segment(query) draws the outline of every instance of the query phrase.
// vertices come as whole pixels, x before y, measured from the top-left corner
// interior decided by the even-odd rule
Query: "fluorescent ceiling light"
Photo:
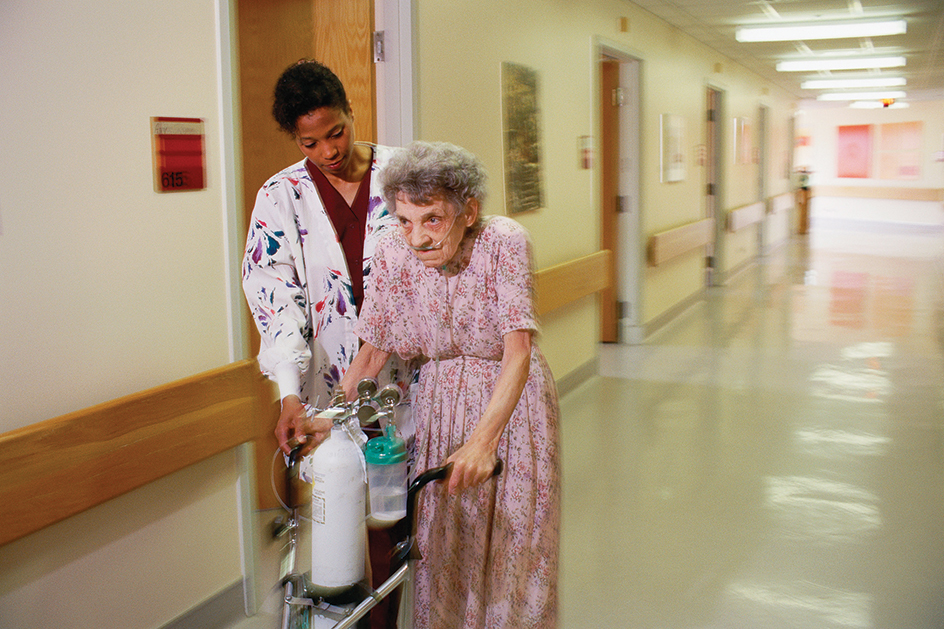
[[[759,42],[792,41],[868,37],[902,34],[906,32],[907,26],[904,19],[897,20],[867,21],[822,22],[793,24],[771,24],[736,27],[736,40],[740,42]]]
[[[863,70],[906,66],[906,59],[902,56],[887,56],[885,57],[851,57],[800,59],[777,62],[776,67],[777,71],[785,72],[796,71],[810,72],[815,71],[848,70]]]
[[[887,91],[885,92],[868,92],[864,93],[860,92],[856,93],[849,92],[845,93],[841,92],[820,94],[816,100],[829,101],[846,101],[869,100],[898,99],[905,98],[907,94],[903,91]]]
[[[854,89],[892,87],[900,87],[906,85],[906,79],[899,77],[879,77],[875,78],[845,79],[820,79],[808,80],[801,83],[801,89],[843,89],[850,88]]]
[[[896,109],[909,108],[909,103],[896,102],[886,107],[881,101],[856,101],[849,104],[849,108],[862,109],[878,109],[883,108]]]

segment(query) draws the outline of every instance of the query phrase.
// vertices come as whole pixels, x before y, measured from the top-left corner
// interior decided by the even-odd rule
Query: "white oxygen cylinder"
[[[341,424],[335,423],[327,439],[311,453],[312,497],[311,583],[319,596],[333,596],[341,593],[365,578],[366,552],[366,493],[367,485],[365,455]]]

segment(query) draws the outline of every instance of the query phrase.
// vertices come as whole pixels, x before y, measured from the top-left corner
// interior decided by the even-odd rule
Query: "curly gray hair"
[[[427,205],[439,199],[445,200],[455,216],[462,211],[469,199],[477,199],[481,205],[485,198],[487,174],[483,165],[477,157],[466,149],[444,142],[424,142],[416,141],[396,153],[381,173],[381,180],[383,195],[389,207],[395,209],[396,196],[401,193],[414,205]]]

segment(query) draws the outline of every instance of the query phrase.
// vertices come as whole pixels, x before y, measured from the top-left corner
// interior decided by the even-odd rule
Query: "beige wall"
[[[233,500],[238,468],[233,452],[227,452],[21,539],[0,547],[0,624],[5,629],[67,628],[71,629],[138,628],[158,628],[242,579],[238,543],[239,522]]]
[[[725,91],[726,108],[720,136],[728,144],[731,117],[757,118],[760,104],[769,106],[768,195],[789,191],[785,160],[788,148],[787,121],[792,112],[792,100],[751,73],[628,2],[609,0],[588,0],[578,3],[559,0],[462,0],[445,3],[434,0],[420,0],[416,3],[418,52],[418,139],[450,141],[465,146],[482,157],[491,175],[491,199],[486,205],[487,212],[503,214],[500,67],[503,60],[525,65],[538,71],[540,83],[540,109],[547,206],[539,211],[515,216],[533,234],[537,267],[545,267],[596,251],[600,244],[597,172],[578,169],[578,137],[597,134],[595,68],[599,40],[642,60],[641,155],[642,237],[703,218],[705,171],[694,163],[695,147],[705,141],[706,88],[709,84]],[[596,300],[589,298],[546,317],[541,344],[558,379],[595,359],[598,335]],[[643,323],[650,322],[702,289],[703,255],[693,253],[656,269],[642,269]],[[659,115],[668,113],[680,115],[686,120],[687,177],[683,183],[659,183]],[[725,149],[724,210],[756,201],[756,165],[734,165]],[[748,228],[725,241],[725,269],[747,260],[758,252],[756,228]],[[619,31],[620,17],[629,18],[629,32]]]
[[[7,307],[0,309],[3,395],[0,430],[9,430],[196,373],[229,362],[222,200],[216,22],[213,0],[128,3],[115,0],[7,0],[0,9],[3,88],[0,92],[0,129],[5,154],[0,171],[0,268],[0,291]],[[205,118],[208,189],[167,195],[154,192],[149,119],[152,115]]]
[[[871,186],[917,188],[944,188],[944,163],[934,161],[934,154],[944,150],[944,101],[912,101],[906,109],[877,109],[871,110],[824,107],[815,103],[804,103],[797,117],[797,130],[811,133],[813,140],[809,149],[802,151],[802,160],[810,164],[812,170],[811,185],[848,186]],[[882,124],[910,122],[921,121],[923,125],[921,176],[916,180],[909,181],[881,179],[877,151],[878,133]],[[875,137],[873,147],[872,177],[868,179],[837,178],[837,146],[838,129],[839,125],[865,125],[874,125]]]
[[[0,309],[0,433],[229,363],[232,358],[227,287],[230,262],[226,259],[221,114],[217,1],[172,0],[128,2],[115,0],[4,0],[0,5],[0,147],[0,288],[4,307]],[[6,629],[46,627],[157,627],[242,578],[237,529],[237,466],[232,451],[0,549],[0,623]],[[206,122],[208,189],[196,192],[158,194],[153,190],[150,116],[202,117]],[[56,465],[56,452],[49,452],[49,465]]]

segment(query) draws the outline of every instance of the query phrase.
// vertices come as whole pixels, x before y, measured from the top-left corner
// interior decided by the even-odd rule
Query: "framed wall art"
[[[837,177],[842,178],[871,178],[872,149],[872,125],[844,125],[838,127],[837,150]]]
[[[921,121],[910,122],[890,123],[880,125],[880,143],[878,147],[878,159],[880,167],[880,175],[881,179],[902,180],[919,180],[921,175],[923,126]]]
[[[538,88],[538,72],[525,66],[503,61],[501,70],[505,205],[509,215],[538,209],[544,206],[543,175],[541,159]]]
[[[661,114],[660,119],[660,170],[662,182],[676,182],[684,180],[686,172],[685,168],[684,149],[685,122],[682,116],[671,114]]]
[[[742,117],[733,118],[733,130],[734,164],[749,164],[753,163],[753,150],[752,123],[750,118]]]

